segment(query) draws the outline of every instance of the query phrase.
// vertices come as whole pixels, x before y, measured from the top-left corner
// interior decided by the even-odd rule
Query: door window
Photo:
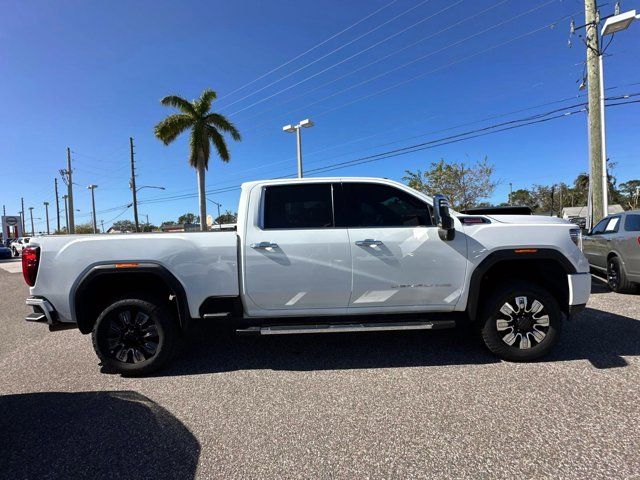
[[[636,214],[627,214],[626,217],[624,226],[626,231],[631,232],[636,232],[640,231],[640,215]]]
[[[354,228],[373,227],[404,227],[427,226],[432,226],[430,206],[425,202],[399,189],[386,185],[358,183],[343,183],[344,213],[338,220],[340,225]]]
[[[265,188],[264,219],[264,229],[296,229],[329,228],[333,227],[332,189],[330,184],[307,184],[303,185],[293,185],[273,186]]]
[[[613,233],[618,231],[618,226],[620,218],[621,217],[612,217],[609,221],[605,229],[605,233]]]
[[[608,218],[604,218],[606,219],[601,220],[592,230],[591,234],[600,234],[604,232],[605,228],[608,223],[610,219]]]

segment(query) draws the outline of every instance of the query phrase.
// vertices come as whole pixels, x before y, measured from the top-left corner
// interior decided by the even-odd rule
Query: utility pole
[[[73,194],[73,183],[72,176],[71,159],[70,148],[67,148],[67,171],[66,171],[68,183],[68,233],[73,234],[75,233],[74,213]]]
[[[60,231],[60,209],[59,204],[58,185],[57,178],[58,177],[54,178],[54,184],[56,200],[56,211],[57,227],[57,231]]]
[[[101,233],[105,233],[104,226],[104,220],[99,221],[101,222]]]
[[[33,236],[35,235],[33,217],[33,211],[34,207],[29,207],[30,213],[31,232],[31,236]]]
[[[93,234],[97,233],[97,224],[96,219],[95,202],[94,191],[97,186],[97,185],[92,184],[87,187],[90,191],[91,189],[92,207],[93,229]]]
[[[25,219],[24,200],[22,196],[21,199],[21,212],[22,231],[24,235],[25,229],[26,231],[25,224]]]
[[[135,172],[134,149],[133,139],[134,138],[130,137],[130,155],[131,171],[131,175],[130,186],[132,191],[133,199],[134,219],[136,232],[140,231],[139,227],[139,223],[137,205],[137,195],[135,179]]]
[[[509,205],[512,205],[512,195],[513,193],[512,182],[509,182],[510,191],[509,196]]]
[[[50,231],[49,216],[48,210],[49,202],[44,202],[45,209],[46,213],[46,219],[47,231],[47,235],[50,235]]]
[[[69,225],[68,206],[68,195],[62,195],[62,197],[64,200],[65,217],[66,223],[66,233],[69,234]]]
[[[589,179],[591,189],[591,227],[607,215],[606,202],[606,187],[607,183],[605,146],[603,109],[601,107],[601,96],[604,101],[600,66],[602,59],[599,42],[599,15],[597,8],[596,0],[585,0],[585,19],[587,55],[588,107],[589,149],[590,162]]]

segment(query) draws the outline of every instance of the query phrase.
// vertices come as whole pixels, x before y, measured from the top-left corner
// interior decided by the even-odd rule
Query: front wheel
[[[514,282],[497,287],[483,308],[481,332],[483,340],[488,349],[502,359],[512,361],[529,361],[537,359],[549,352],[555,343],[559,334],[562,318],[562,313],[555,298],[546,290],[533,283],[523,282]]]
[[[106,308],[98,318],[92,332],[92,341],[95,352],[107,369],[126,375],[145,375],[157,370],[170,360],[177,346],[179,331],[176,321],[165,306],[160,301],[137,298],[129,298],[116,301]]]

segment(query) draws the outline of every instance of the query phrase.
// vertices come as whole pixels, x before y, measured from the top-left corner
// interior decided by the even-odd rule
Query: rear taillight
[[[30,287],[35,285],[38,268],[40,253],[40,247],[25,247],[22,252],[22,265],[23,275],[26,282]]]

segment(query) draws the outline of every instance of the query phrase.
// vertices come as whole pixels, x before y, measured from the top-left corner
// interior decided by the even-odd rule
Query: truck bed
[[[41,260],[36,282],[31,289],[31,296],[45,295],[57,310],[61,321],[71,321],[73,316],[69,309],[69,296],[83,276],[95,266],[131,262],[147,262],[163,266],[177,278],[186,292],[191,315],[197,318],[200,305],[209,296],[237,296],[239,292],[237,253],[237,237],[234,231],[207,232],[95,235],[74,235],[33,238],[30,243],[41,248]]]

